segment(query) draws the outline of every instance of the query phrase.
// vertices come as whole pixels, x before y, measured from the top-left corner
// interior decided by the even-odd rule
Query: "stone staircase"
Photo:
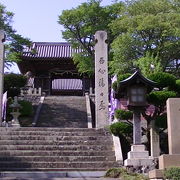
[[[104,171],[110,168],[119,166],[115,161],[115,155],[113,145],[112,137],[107,130],[101,129],[73,128],[46,128],[32,127],[16,128],[11,127],[7,128],[0,128],[0,171],[57,171]]]
[[[79,96],[47,96],[44,101],[39,119],[36,125],[38,127],[52,127],[71,128],[87,128],[87,117],[86,106],[85,97]]]

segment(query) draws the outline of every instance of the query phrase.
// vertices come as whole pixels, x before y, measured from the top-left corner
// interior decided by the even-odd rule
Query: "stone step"
[[[67,146],[61,145],[63,146],[56,145],[50,146],[52,145],[1,145],[0,147],[0,151],[9,150],[7,151],[12,150],[25,150],[42,151],[47,151],[45,150],[52,151],[56,150],[63,151],[82,151],[80,150],[85,151],[100,151],[104,150],[105,151],[109,150],[113,150],[111,146],[107,145],[98,145],[94,146],[94,145],[89,146],[85,145],[77,145]]]
[[[0,177],[1,179],[14,178],[13,180],[16,178],[17,179],[26,180],[30,178],[30,180],[36,179],[39,180],[72,180],[73,177],[73,180],[80,180],[82,177],[82,180],[87,179],[85,180],[100,180],[96,177],[104,177],[106,171],[69,171],[43,171],[45,172],[41,171],[12,171],[14,172],[8,171],[10,172],[4,171],[6,172],[2,171]],[[105,180],[110,180],[106,178],[107,179],[102,178]],[[91,179],[89,178],[93,178],[94,179]],[[114,180],[113,178],[112,180]]]
[[[48,119],[47,120],[47,115],[41,115],[42,123],[44,122],[48,122],[50,123],[55,120],[56,120],[57,124],[58,123],[65,121],[66,123],[66,121],[70,122],[68,121],[72,122],[70,121],[74,122],[78,122],[87,123],[87,121],[84,116],[83,118],[81,115],[75,114],[71,115],[67,113],[68,115],[69,116],[63,115],[63,114],[59,112],[60,113],[55,113],[57,112],[53,113],[51,111],[51,117],[50,115]],[[74,127],[70,127],[68,128],[72,128]],[[51,121],[48,120],[51,119]],[[61,127],[60,125],[59,127]]]
[[[103,161],[115,161],[115,157],[113,156],[81,156],[49,156],[12,156],[14,157],[6,156],[2,156],[4,157],[0,157],[0,161],[8,161],[25,162],[37,162],[35,161],[42,162],[46,161],[49,162],[79,162],[84,161],[82,162]]]
[[[30,140],[0,140],[0,146],[3,145],[81,145],[79,144],[84,145],[88,145],[86,146],[93,145],[99,145],[103,142],[100,140],[95,141],[90,140],[86,141],[82,140],[70,141],[54,141],[34,140],[28,141]],[[104,139],[103,144],[110,146],[113,146],[113,144],[112,140],[105,140]]]
[[[9,161],[1,161],[0,166],[0,170],[4,168],[37,168],[56,168],[105,168],[114,167],[118,165],[112,161],[93,162],[31,162],[27,163],[29,162]]]
[[[113,145],[112,137],[108,131],[103,129],[74,128],[48,128],[29,127],[25,128],[0,128],[0,170],[3,171],[58,171],[104,171],[112,167],[116,167],[119,165],[114,161],[116,160],[114,152]]]
[[[0,171],[22,171],[20,172],[25,171],[29,170],[28,171],[28,172],[33,171],[47,171],[45,172],[52,171],[56,171],[60,172],[58,171],[62,172],[65,171],[65,172],[69,171],[76,172],[87,171],[85,172],[100,171],[106,171],[110,168],[56,168],[50,167],[52,168],[37,168],[39,169],[35,168],[0,168]],[[117,166],[112,166],[112,168],[115,167]],[[15,180],[14,178],[13,180]]]
[[[33,140],[50,141],[74,141],[78,140],[87,141],[99,141],[101,140],[102,142],[106,140],[111,140],[112,138],[113,137],[105,136],[94,136],[96,135],[92,136],[35,136],[31,135],[27,136],[19,135],[15,135],[11,136],[1,135],[0,138],[0,140],[30,140],[28,141]]]
[[[0,157],[7,156],[12,156],[10,157],[17,156],[114,156],[114,151],[26,151],[28,150],[20,151],[17,150],[16,152],[15,150],[10,151],[4,150],[6,151],[0,151]]]
[[[0,127],[0,132],[7,131],[42,131],[46,132],[50,131],[57,132],[86,132],[84,133],[89,132],[95,132],[93,133],[100,132],[107,132],[107,130],[103,129],[87,128],[58,128],[42,127],[16,127],[18,128],[14,127],[10,127],[6,128],[4,127]]]
[[[61,132],[45,131],[3,131],[2,130],[1,135],[7,136],[7,135],[11,136],[20,135],[25,135],[29,136],[32,135],[41,136],[39,135],[44,136],[94,136],[94,134],[95,132]],[[96,137],[97,136],[103,136],[110,135],[106,132],[96,132]]]
[[[52,97],[50,96],[46,96],[41,111],[41,113],[37,122],[36,126],[41,127],[61,127],[68,128],[66,127],[86,128],[87,126],[87,114],[85,97],[62,97],[56,96]]]

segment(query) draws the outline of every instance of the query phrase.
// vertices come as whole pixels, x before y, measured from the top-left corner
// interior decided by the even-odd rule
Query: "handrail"
[[[92,128],[92,116],[91,111],[90,98],[88,93],[85,93],[86,101],[87,117],[88,124],[88,128]]]

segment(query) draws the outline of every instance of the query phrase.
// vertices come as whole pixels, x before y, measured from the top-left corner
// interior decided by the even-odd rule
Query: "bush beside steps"
[[[129,172],[125,169],[123,168],[113,168],[109,169],[106,173],[105,177],[114,178],[120,178],[122,180],[148,180],[148,177],[145,176],[140,174]]]

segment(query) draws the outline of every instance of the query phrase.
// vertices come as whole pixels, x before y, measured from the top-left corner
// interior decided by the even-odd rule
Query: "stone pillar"
[[[133,143],[134,145],[138,145],[141,144],[141,115],[139,111],[134,111],[133,114]]]
[[[95,46],[95,93],[96,113],[96,128],[101,128],[105,127],[108,123],[108,102],[109,104],[108,97],[108,68],[107,64],[108,58],[108,54],[107,43],[105,42],[107,39],[107,33],[104,31],[97,31],[95,34],[95,38],[97,42]]]
[[[151,156],[154,157],[159,157],[160,153],[160,147],[159,134],[156,130],[155,128],[154,121],[153,121],[151,126],[150,133],[150,138],[151,144],[150,142],[151,148]]]
[[[167,115],[168,133],[168,138],[169,152],[170,156],[172,154],[179,154],[180,156],[180,142],[179,144],[180,130],[180,98],[169,98],[167,101]]]
[[[3,43],[5,39],[5,36],[4,31],[0,30],[0,126],[2,126],[2,104],[3,94],[4,78],[4,47]]]

